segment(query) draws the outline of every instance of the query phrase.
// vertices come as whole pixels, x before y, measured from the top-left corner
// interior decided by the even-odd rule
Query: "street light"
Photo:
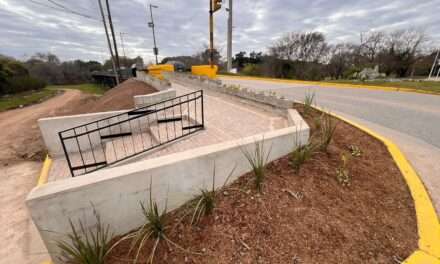
[[[153,51],[155,56],[156,62],[156,66],[158,63],[158,57],[159,51],[156,44],[155,31],[155,26],[154,22],[152,9],[155,8],[159,8],[157,7],[159,6],[150,4],[150,8],[151,22],[148,22],[148,25],[151,29],[152,27],[153,36],[154,46]]]

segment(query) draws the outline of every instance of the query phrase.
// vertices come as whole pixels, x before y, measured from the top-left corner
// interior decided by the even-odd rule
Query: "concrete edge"
[[[48,181],[49,172],[53,162],[50,156],[47,154],[38,178],[37,186],[41,186],[47,183]]]
[[[406,92],[423,94],[436,95],[440,95],[439,93],[417,89],[411,88],[401,88],[389,86],[362,85],[356,84],[347,84],[327,82],[315,81],[290,80],[286,79],[269,78],[261,77],[240,76],[218,75],[217,77],[233,79],[253,80],[273,82],[283,83],[304,84],[311,85],[315,85],[319,86],[323,88],[330,88],[337,87],[335,88],[354,89],[365,89],[385,91],[392,92]]]
[[[49,172],[53,162],[49,155],[46,155],[45,162],[44,160],[43,166],[40,173],[37,184],[36,186],[38,187],[44,185],[48,182],[48,178]],[[52,261],[48,260],[49,261],[44,261],[40,263],[42,264],[53,264]]]
[[[418,228],[419,240],[418,245],[420,249],[416,251],[403,263],[412,264],[424,264],[435,263],[440,264],[440,222],[428,193],[420,177],[396,144],[390,140],[382,136],[370,129],[345,118],[329,112],[329,114],[363,131],[373,137],[379,140],[386,146],[392,157],[402,174],[410,190],[414,203],[416,214]],[[318,107],[314,106],[314,108],[320,111],[326,111]],[[435,262],[424,262],[428,258]]]

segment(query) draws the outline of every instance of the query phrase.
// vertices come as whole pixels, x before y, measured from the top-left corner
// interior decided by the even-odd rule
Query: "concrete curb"
[[[329,114],[363,131],[373,137],[381,141],[387,148],[402,174],[410,190],[415,206],[418,229],[419,239],[418,245],[419,249],[412,253],[410,257],[403,262],[407,264],[440,264],[440,222],[428,193],[421,179],[396,144],[390,140],[380,135],[368,128],[332,113]],[[328,112],[318,107],[314,106],[316,110]]]
[[[48,177],[50,169],[52,164],[52,160],[49,155],[46,155],[46,157],[38,179],[37,186],[41,186],[47,183],[48,181]],[[53,264],[52,261],[44,261],[40,264]]]
[[[304,84],[311,85],[315,85],[319,86],[323,88],[332,88],[337,87],[335,88],[354,89],[365,89],[385,91],[392,92],[407,92],[425,94],[436,95],[440,95],[439,93],[411,88],[402,88],[387,86],[362,85],[354,84],[347,84],[326,82],[314,81],[308,81],[294,80],[271,78],[259,77],[239,76],[221,75],[216,76],[219,77],[233,79],[253,80],[262,81],[282,83]]]

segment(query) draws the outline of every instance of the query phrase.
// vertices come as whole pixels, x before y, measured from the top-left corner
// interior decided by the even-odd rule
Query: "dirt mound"
[[[140,95],[148,94],[153,93],[158,91],[150,86],[142,82],[130,79],[111,89],[104,94],[104,95],[93,101],[88,101],[86,104],[76,111],[74,111],[74,114],[88,113],[109,111],[122,110],[134,108],[134,103],[133,96]]]
[[[155,89],[142,82],[131,80],[127,80],[116,87],[106,92],[103,96],[99,97],[89,94],[83,93],[77,90],[67,90],[61,94],[44,102],[23,108],[7,111],[0,113],[0,132],[0,141],[7,147],[0,149],[0,165],[23,160],[42,160],[45,156],[45,149],[38,126],[37,119],[45,117],[60,116],[107,111],[129,109],[134,107],[134,103],[133,96],[157,92]]]

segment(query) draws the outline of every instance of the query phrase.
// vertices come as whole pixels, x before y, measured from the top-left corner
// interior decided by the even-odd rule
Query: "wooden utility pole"
[[[101,0],[98,0],[100,10],[104,27],[107,41],[108,46],[110,54],[110,58],[112,63],[112,66],[116,81],[116,84],[119,85],[119,78],[115,63],[112,46],[111,45],[110,37],[109,36],[107,27],[106,20],[103,9],[102,5]]]
[[[115,52],[116,62],[116,66],[119,72],[120,68],[120,63],[119,56],[118,52],[116,39],[114,30],[112,21],[111,12],[109,4],[109,0],[106,0],[106,4],[108,16],[109,21],[110,29],[112,36]]]
[[[210,65],[212,69],[214,65],[214,36],[213,13],[214,13],[213,8],[213,0],[209,0],[210,2],[209,18],[210,42]]]
[[[158,64],[158,57],[159,51],[157,47],[156,41],[155,30],[155,24],[154,22],[152,9],[154,8],[158,8],[158,6],[150,4],[150,8],[151,22],[149,23],[149,27],[153,28],[152,29],[154,45],[153,51],[155,56],[156,64],[157,66]]]

